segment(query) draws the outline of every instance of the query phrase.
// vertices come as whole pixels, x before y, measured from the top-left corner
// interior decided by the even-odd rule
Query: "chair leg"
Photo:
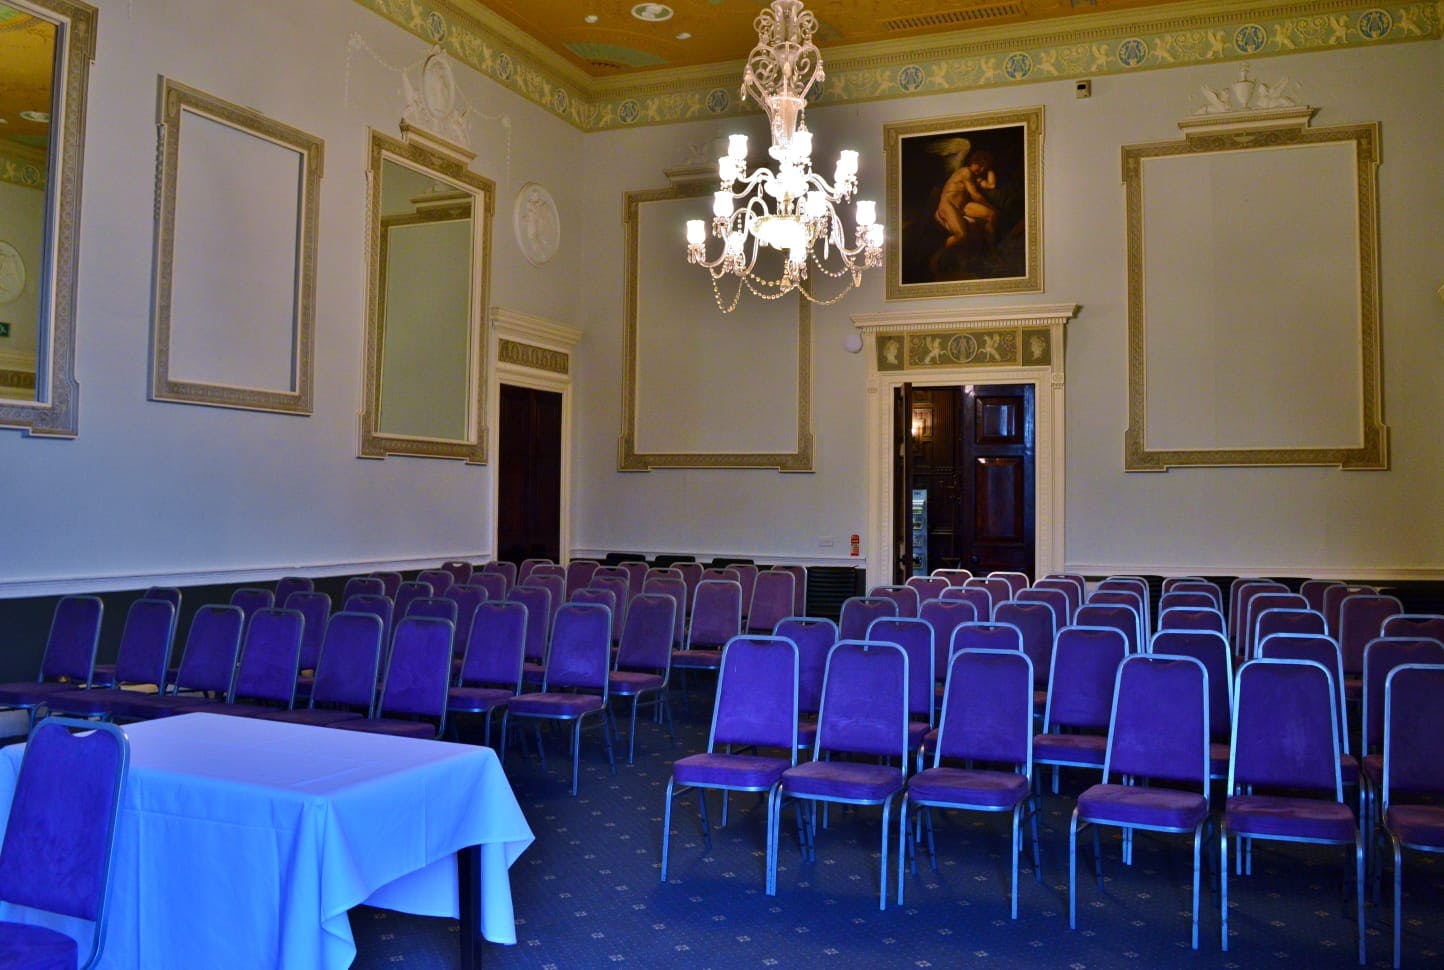
[[[576,796],[578,788],[579,766],[579,750],[581,723],[581,718],[576,718],[573,722],[571,741],[572,775],[571,795]]]
[[[880,900],[879,907],[880,911],[885,910],[886,906],[887,886],[889,870],[888,865],[888,845],[890,836],[889,825],[892,799],[890,796],[884,803],[882,821],[882,833],[880,841],[881,860],[880,865]]]
[[[1099,827],[1094,826],[1093,831],[1093,848],[1095,867],[1095,875],[1097,888],[1101,891],[1103,887],[1102,858]]]
[[[1228,832],[1220,825],[1220,913],[1221,951],[1228,952],[1228,931],[1227,927],[1228,913]]]
[[[780,784],[774,784],[767,792],[767,810],[765,834],[765,895],[776,896],[776,876],[778,849],[780,838]]]
[[[673,803],[675,778],[671,778],[667,783],[664,808],[664,819],[662,843],[660,882],[665,884],[667,877],[670,836],[670,828]]]
[[[1018,859],[1021,849],[1021,831],[1020,818],[1023,802],[1020,801],[1014,808],[1012,815],[1011,836],[1011,873],[1010,896],[1010,914],[1012,919],[1017,920],[1018,894]]]
[[[705,849],[710,852],[712,849],[712,843],[710,831],[710,823],[707,810],[705,790],[701,788],[697,789],[699,804],[699,813],[704,840]]]
[[[1076,929],[1076,883],[1078,814],[1076,806],[1070,818],[1069,833],[1069,930]]]
[[[1401,921],[1402,899],[1402,854],[1400,841],[1391,834],[1394,864],[1393,883],[1394,894],[1393,899],[1393,967],[1398,970],[1401,963]]]
[[[1192,930],[1191,934],[1192,948],[1197,951],[1199,944],[1200,895],[1200,879],[1202,859],[1203,830],[1205,819],[1195,828],[1193,850],[1192,919]]]
[[[1356,832],[1355,847],[1355,874],[1356,882],[1357,934],[1359,963],[1362,967],[1367,962],[1366,951],[1365,920],[1365,862],[1364,845],[1361,833]]]
[[[509,710],[503,712],[503,718],[501,728],[500,762],[504,768],[508,746],[507,743],[508,734]]]
[[[1041,863],[1038,830],[1038,817],[1040,810],[1040,803],[1036,797],[1031,797],[1033,804],[1030,813],[1030,821],[1033,849],[1033,855],[1035,878],[1039,885],[1043,885],[1043,878],[1041,870]]]
[[[628,766],[634,763],[637,711],[639,700],[639,695],[634,694],[631,699],[630,723],[629,734]]]

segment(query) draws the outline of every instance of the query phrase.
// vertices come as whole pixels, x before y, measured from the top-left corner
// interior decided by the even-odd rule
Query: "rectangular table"
[[[515,943],[508,868],[534,838],[493,751],[484,747],[392,737],[211,714],[192,714],[125,726],[132,755],[116,840],[102,968],[127,968],[343,968],[356,955],[347,912],[363,903],[420,915],[462,917],[463,959],[469,963],[476,953],[477,931],[492,942]],[[4,825],[18,772],[21,746],[0,751],[0,828]]]

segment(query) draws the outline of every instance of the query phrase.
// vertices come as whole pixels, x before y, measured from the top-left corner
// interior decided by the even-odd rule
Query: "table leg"
[[[457,853],[458,875],[458,895],[460,930],[460,967],[470,970],[481,966],[483,943],[481,933],[481,846],[466,846]]]

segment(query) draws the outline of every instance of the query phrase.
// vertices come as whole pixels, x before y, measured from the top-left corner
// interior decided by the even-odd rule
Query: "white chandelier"
[[[848,247],[836,206],[849,200],[857,186],[858,153],[849,149],[840,152],[832,185],[811,170],[812,133],[806,128],[804,117],[808,93],[824,76],[821,55],[811,38],[819,23],[813,13],[803,10],[801,0],[772,0],[770,8],[759,13],[754,23],[759,37],[745,67],[740,96],[757,100],[768,117],[772,143],[768,153],[777,164],[777,172],[765,167],[748,173],[748,136],[731,134],[727,154],[719,159],[720,189],[714,193],[712,235],[722,241],[722,250],[713,260],[707,257],[707,235],[704,220],[687,221],[688,260],[709,270],[718,307],[727,313],[736,307],[744,286],[764,299],[777,299],[797,288],[813,302],[833,303],[861,281],[863,270],[881,265],[883,234],[873,201],[856,202],[854,246]],[[845,281],[841,293],[820,301],[803,284],[809,277],[809,262],[824,275]],[[768,280],[755,272],[760,248],[768,246],[785,254],[780,278]],[[737,292],[726,306],[717,282],[729,274],[738,278]]]

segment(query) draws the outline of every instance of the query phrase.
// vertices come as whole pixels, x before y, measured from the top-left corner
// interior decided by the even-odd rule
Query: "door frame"
[[[906,382],[918,387],[958,385],[1033,384],[1035,388],[1035,569],[1040,575],[1061,570],[1065,563],[1065,326],[1079,311],[1077,303],[1032,306],[902,312],[853,316],[853,325],[863,334],[868,365],[867,444],[868,484],[866,562],[868,587],[891,582],[893,535],[893,390]],[[1045,363],[1034,365],[1022,364],[1022,339],[1015,340],[1016,359],[999,363],[960,363],[879,369],[878,336],[1031,329],[1047,327],[1050,342]]]
[[[487,407],[488,435],[496,456],[496,467],[489,479],[487,507],[490,511],[489,535],[492,558],[498,549],[500,438],[500,385],[506,384],[559,393],[562,401],[560,438],[559,545],[562,562],[568,561],[571,553],[570,518],[572,486],[573,427],[572,414],[572,364],[575,347],[583,335],[581,330],[536,316],[494,305],[490,311],[491,346],[489,356],[492,365]]]

